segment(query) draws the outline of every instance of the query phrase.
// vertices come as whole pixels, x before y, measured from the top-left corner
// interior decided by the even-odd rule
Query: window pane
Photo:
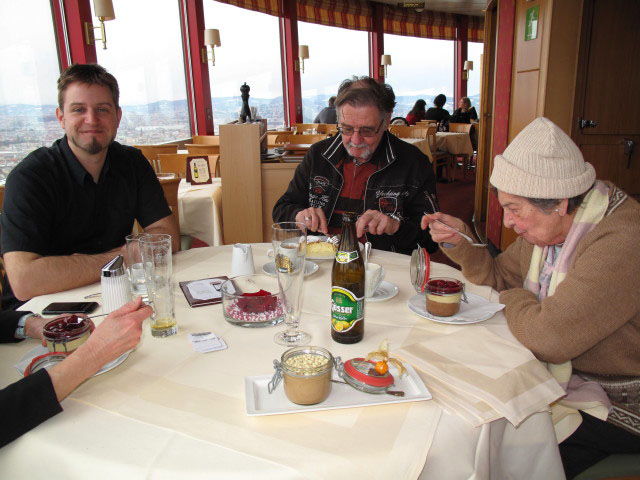
[[[102,50],[102,41],[96,41],[97,61],[117,78],[120,89],[120,103],[123,113],[116,140],[124,144],[155,144],[191,137],[186,92],[182,42],[178,2],[174,0],[112,0],[116,19],[105,23],[108,50]],[[98,23],[94,16],[94,27]],[[98,29],[95,35],[100,36]]]
[[[249,106],[257,108],[258,115],[267,119],[269,128],[282,125],[284,117],[279,25],[277,17],[213,1],[205,1],[204,6],[206,28],[216,28],[220,30],[221,46],[215,48],[215,66],[209,66],[210,84],[213,105],[216,134],[220,125],[237,119],[242,104],[240,88],[246,81],[250,88]]]
[[[304,71],[301,75],[301,81],[303,112],[303,123],[311,123],[319,112],[328,105],[327,101],[330,96],[337,94],[338,87],[342,81],[355,75],[368,75],[368,36],[367,32],[346,29],[303,22],[298,22],[299,44],[309,46],[309,59],[305,60]]]
[[[473,61],[473,70],[469,72],[469,76],[467,88],[468,96],[470,99],[472,104],[480,114],[479,108],[480,102],[481,65],[481,56],[483,52],[484,43],[472,42],[468,42],[468,60]]]
[[[60,73],[53,27],[53,20],[49,0],[26,0],[18,2],[4,1],[0,3],[0,180],[2,184],[11,167],[36,148],[50,144],[65,134],[55,118],[55,109],[57,105],[57,94],[56,81]]]
[[[447,101],[444,107],[452,114],[454,107],[454,41],[439,40],[384,34],[384,41],[385,53],[392,55],[392,65],[388,67],[388,75],[385,80],[394,88],[397,104],[392,117],[399,116],[405,117],[418,99],[424,99],[427,103],[427,108],[431,107],[433,98],[440,93],[446,95]]]

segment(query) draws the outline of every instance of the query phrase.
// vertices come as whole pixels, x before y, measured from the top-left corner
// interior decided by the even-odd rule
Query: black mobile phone
[[[42,314],[47,315],[69,313],[82,313],[87,314],[93,312],[98,306],[98,302],[55,302],[50,304],[44,309],[43,308]]]

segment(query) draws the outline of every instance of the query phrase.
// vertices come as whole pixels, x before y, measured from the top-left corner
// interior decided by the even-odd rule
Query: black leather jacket
[[[385,132],[371,160],[377,162],[380,168],[368,178],[366,187],[363,212],[367,210],[377,210],[395,218],[401,218],[401,226],[394,235],[378,235],[366,234],[373,248],[409,254],[420,244],[430,252],[436,251],[438,247],[431,239],[429,233],[420,228],[420,219],[425,212],[432,213],[438,210],[436,196],[435,179],[430,161],[418,148]],[[285,194],[276,203],[273,210],[274,222],[293,221],[298,212],[309,207],[322,208],[329,222],[343,184],[342,170],[336,166],[347,154],[340,134],[312,145],[301,164],[297,168]]]

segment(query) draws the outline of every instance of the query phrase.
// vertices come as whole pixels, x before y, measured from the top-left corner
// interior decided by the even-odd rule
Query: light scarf
[[[573,262],[578,245],[584,236],[593,230],[609,211],[609,187],[603,181],[597,181],[578,208],[569,232],[557,256],[553,256],[557,250],[555,245],[544,247],[534,246],[529,269],[523,287],[536,294],[541,302],[545,296],[553,296],[557,287],[566,277]],[[572,365],[570,360],[562,364],[546,364],[549,371],[568,394],[552,406],[552,415],[558,443],[564,440],[578,428],[582,420],[578,409],[605,421],[612,405],[599,383],[585,380],[577,375],[572,375]],[[553,259],[551,268],[549,259]]]

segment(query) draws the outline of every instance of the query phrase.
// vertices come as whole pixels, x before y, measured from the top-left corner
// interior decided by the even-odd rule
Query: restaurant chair
[[[393,134],[399,138],[427,138],[428,128],[424,128],[415,126],[393,125],[389,125],[389,131]]]
[[[291,126],[296,128],[295,133],[296,134],[305,134],[306,129],[307,130],[314,130],[318,133],[318,126],[321,124],[317,123],[296,123]]]
[[[181,178],[177,177],[175,178],[160,178],[159,180],[163,190],[165,197],[175,219],[178,225],[180,225],[179,219],[178,198],[178,190]]]
[[[444,171],[446,168],[447,175],[446,180],[452,181],[453,178],[451,170],[452,156],[447,152],[442,150],[438,150],[437,146],[436,135],[437,126],[432,126],[427,129],[428,148],[429,147],[434,174],[437,179],[437,171],[438,167],[442,167],[444,176]]]
[[[185,147],[190,155],[220,155],[220,145],[202,144],[185,144]]]
[[[317,129],[318,133],[323,134],[333,135],[337,134],[338,130],[338,128],[337,124],[319,124]]]
[[[312,135],[308,134],[304,134],[300,135],[297,134],[290,137],[289,143],[296,144],[313,144],[319,141],[326,139],[330,135],[324,134],[316,134]]]
[[[220,146],[220,137],[215,135],[194,135],[191,144],[217,145]]]
[[[456,167],[461,166],[463,170],[463,177],[465,177],[468,170],[474,168],[473,161],[473,156],[466,154],[458,154],[454,156],[453,163],[453,168],[455,172]],[[457,123],[449,123],[449,132],[464,133],[471,135],[471,131],[473,127],[473,124]],[[458,162],[458,158],[462,158],[462,162]]]
[[[134,147],[140,150],[145,157],[151,164],[155,172],[158,173],[156,162],[159,154],[164,154],[177,153],[178,149],[178,144],[164,144],[162,145],[134,145]]]

